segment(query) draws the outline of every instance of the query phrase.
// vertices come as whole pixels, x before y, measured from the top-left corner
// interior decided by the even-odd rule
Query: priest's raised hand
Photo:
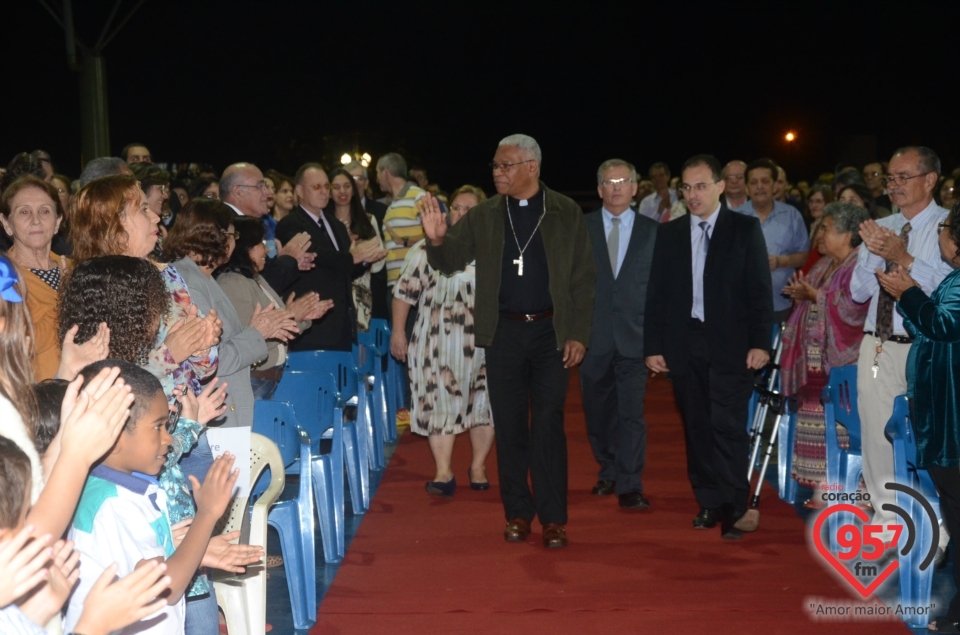
[[[432,194],[427,193],[416,202],[416,206],[420,215],[424,232],[428,240],[435,246],[442,244],[444,238],[447,230],[447,220],[441,209],[438,201]]]

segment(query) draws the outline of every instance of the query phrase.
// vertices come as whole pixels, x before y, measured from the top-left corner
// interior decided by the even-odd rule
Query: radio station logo
[[[900,559],[923,547],[918,543],[918,527],[909,513],[898,505],[885,503],[881,509],[897,514],[901,522],[895,524],[881,525],[869,524],[871,513],[851,503],[839,502],[821,510],[813,526],[811,539],[816,552],[855,592],[865,599],[871,597],[877,590],[900,566]],[[922,494],[910,487],[896,483],[886,483],[886,489],[900,492],[915,499],[926,513],[917,517],[917,522],[929,524],[931,539],[926,555],[919,564],[919,571],[924,571],[933,564],[939,541],[939,523],[933,506]],[[824,494],[827,500],[851,500],[834,494]]]

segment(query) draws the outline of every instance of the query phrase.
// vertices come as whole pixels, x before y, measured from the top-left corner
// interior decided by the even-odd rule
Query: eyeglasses
[[[703,182],[690,185],[685,183],[679,186],[680,191],[686,194],[692,191],[699,193],[706,191],[710,186],[716,184],[717,182],[704,183]]]
[[[240,236],[240,232],[235,230],[236,231],[231,232],[227,230],[222,230],[221,228],[220,232],[226,236],[228,237],[232,236],[235,240],[239,240]]]
[[[246,184],[237,184],[238,187],[245,187],[259,189],[263,191],[269,191],[269,188],[265,182],[266,181],[260,181],[257,183],[252,185]]]
[[[888,185],[892,183],[901,186],[905,185],[908,180],[924,176],[932,172],[926,172],[919,174],[910,176],[898,175],[887,175],[881,179],[884,185]]]
[[[330,183],[317,183],[312,185],[306,186],[315,191],[319,191],[322,190],[328,192],[332,189]]]
[[[451,210],[460,213],[465,213],[469,212],[472,208],[472,206],[461,205],[459,204],[451,205]]]
[[[515,166],[534,161],[536,160],[534,159],[527,160],[513,163],[503,163],[499,164],[495,162],[491,162],[489,165],[490,169],[495,172],[499,170],[502,172],[506,172]]]
[[[940,231],[941,233],[944,228],[948,228],[952,227],[952,225],[945,222],[939,222],[937,226],[938,230],[938,234]]]
[[[353,179],[358,182],[364,182],[368,181],[368,178],[362,175],[353,175]]]
[[[606,179],[601,182],[603,186],[608,187],[613,187],[618,185],[625,186],[626,184],[634,182],[634,179],[630,177],[624,177],[616,179]]]
[[[731,174],[724,177],[724,180],[729,181],[744,181],[744,175],[740,174]]]

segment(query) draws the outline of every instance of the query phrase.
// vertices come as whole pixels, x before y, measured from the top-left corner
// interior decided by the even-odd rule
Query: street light
[[[787,132],[785,136],[785,140],[788,142],[792,142],[796,140],[796,135],[795,133],[791,131],[792,132]]]
[[[340,157],[341,163],[342,165],[346,165],[352,161],[352,157],[349,153],[345,153]]]

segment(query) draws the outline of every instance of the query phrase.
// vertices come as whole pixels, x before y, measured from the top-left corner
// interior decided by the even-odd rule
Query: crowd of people
[[[250,427],[255,400],[273,397],[291,351],[350,351],[377,320],[391,325],[390,351],[408,374],[410,431],[427,437],[437,470],[424,487],[429,495],[453,497],[457,486],[452,458],[456,435],[468,431],[473,453],[467,476],[471,489],[489,490],[485,459],[495,443],[506,541],[525,542],[539,519],[545,548],[566,547],[568,468],[563,410],[570,369],[578,366],[588,436],[599,469],[594,495],[615,495],[621,509],[650,510],[643,481],[647,439],[643,400],[650,374],[668,373],[684,425],[689,479],[698,509],[691,525],[734,541],[759,528],[760,512],[748,505],[747,407],[756,376],[770,361],[773,324],[784,322],[782,387],[798,404],[793,478],[812,492],[807,506],[819,508],[827,489],[822,391],[832,367],[857,364],[863,445],[863,480],[877,524],[895,524],[882,504],[893,501],[883,485],[893,479],[893,451],[883,432],[897,395],[911,394],[920,461],[938,483],[947,533],[960,536],[960,417],[951,362],[960,338],[957,277],[960,230],[953,175],[944,175],[934,151],[911,145],[864,167],[842,166],[813,182],[789,183],[785,170],[770,159],[721,162],[707,154],[691,157],[674,177],[667,163],[655,162],[644,180],[627,160],[609,159],[596,170],[600,206],[591,213],[541,180],[542,149],[526,134],[501,139],[490,165],[496,195],[468,183],[446,194],[394,152],[376,161],[377,200],[367,167],[357,162],[330,169],[306,162],[291,176],[246,162],[171,175],[141,142],[89,162],[76,180],[60,175],[46,152],[20,153],[0,179],[0,357],[0,566],[0,626],[29,634],[63,623],[68,632],[108,633],[145,619],[143,633],[218,633],[217,605],[209,569],[237,571],[264,558],[262,546],[236,544],[237,534],[215,534],[238,476],[229,453],[215,459],[205,433],[208,426]],[[960,599],[931,626],[942,632],[960,632]]]

